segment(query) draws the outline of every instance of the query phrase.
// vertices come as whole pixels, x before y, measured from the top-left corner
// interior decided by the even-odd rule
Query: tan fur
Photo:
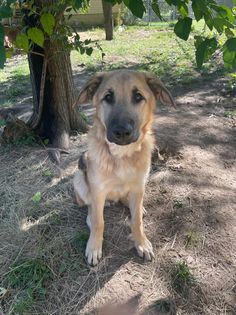
[[[143,200],[145,185],[148,175],[150,167],[152,151],[154,147],[154,139],[152,135],[151,127],[156,100],[159,96],[161,99],[163,93],[166,102],[173,103],[172,98],[161,82],[148,74],[123,70],[125,71],[116,71],[104,74],[98,74],[88,82],[82,90],[79,97],[79,102],[85,102],[91,97],[96,108],[96,112],[93,126],[88,135],[87,168],[86,173],[79,170],[74,179],[74,187],[77,200],[79,204],[83,203],[88,205],[89,209],[87,222],[90,228],[90,236],[86,250],[86,254],[89,264],[96,265],[102,254],[102,246],[104,225],[103,210],[106,199],[117,201],[122,199],[126,199],[129,205],[131,213],[131,224],[132,236],[139,255],[150,261],[154,256],[151,244],[144,233],[143,224]],[[115,92],[118,100],[122,111],[123,105],[121,104],[126,104],[125,110],[134,111],[138,118],[140,135],[137,141],[127,145],[118,145],[107,140],[105,118],[109,116],[109,107],[101,101],[102,96],[107,87],[114,87]],[[133,86],[137,87],[145,97],[146,101],[136,106],[130,105],[129,99],[131,90]],[[149,85],[148,80],[156,81]],[[156,84],[156,91],[152,84]]]

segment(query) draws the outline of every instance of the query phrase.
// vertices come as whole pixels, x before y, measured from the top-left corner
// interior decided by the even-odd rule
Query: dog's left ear
[[[176,107],[176,105],[171,94],[168,90],[164,85],[160,79],[148,73],[145,73],[146,82],[153,93],[156,99],[159,99],[161,102],[162,103],[166,105],[170,105],[174,107]]]
[[[76,104],[76,105],[85,104],[92,100],[92,99],[95,94],[105,75],[105,74],[101,72],[99,73],[98,73],[89,79],[85,84],[80,91]]]

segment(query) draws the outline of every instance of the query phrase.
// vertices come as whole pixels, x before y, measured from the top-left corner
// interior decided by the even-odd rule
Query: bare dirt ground
[[[125,303],[136,296],[134,308],[140,314],[176,314],[167,307],[160,310],[157,301],[164,298],[176,305],[177,314],[200,315],[236,314],[236,171],[235,166],[236,132],[236,120],[232,117],[225,117],[225,112],[235,109],[236,103],[235,95],[222,96],[221,92],[224,79],[218,79],[211,82],[196,83],[180,89],[176,86],[172,89],[177,105],[177,110],[171,110],[162,106],[158,108],[154,126],[154,132],[164,160],[160,162],[154,152],[151,174],[146,188],[145,205],[147,212],[144,220],[147,233],[154,246],[155,260],[150,263],[145,263],[137,256],[128,239],[129,231],[129,212],[121,205],[111,205],[105,209],[104,257],[96,268],[89,268],[84,260],[84,246],[80,246],[81,232],[88,233],[85,223],[86,209],[79,209],[74,202],[71,182],[80,153],[86,149],[86,135],[79,135],[71,138],[71,147],[69,156],[64,154],[60,173],[50,160],[45,149],[41,146],[1,148],[0,163],[0,240],[0,279],[3,284],[12,265],[22,257],[31,258],[39,257],[45,259],[53,274],[53,281],[48,281],[46,299],[35,303],[27,314],[93,314],[100,307],[113,302]],[[15,302],[22,292],[18,289],[7,288],[7,293],[1,298],[0,313],[9,314]],[[177,277],[175,271],[180,264],[185,264],[191,274],[191,282],[187,276]],[[41,192],[43,198],[36,205],[31,199],[36,192]],[[87,112],[90,116],[93,109],[87,108]],[[121,307],[118,314],[125,314]],[[84,79],[77,82],[78,88]]]

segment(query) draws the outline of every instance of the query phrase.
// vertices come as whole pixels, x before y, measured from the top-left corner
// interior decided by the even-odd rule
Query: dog
[[[122,201],[129,206],[131,214],[131,235],[139,256],[150,262],[154,256],[152,245],[146,236],[143,225],[143,201],[145,186],[149,173],[152,153],[154,146],[154,138],[152,134],[152,124],[157,100],[175,106],[173,98],[160,79],[148,73],[125,70],[118,70],[110,72],[98,73],[88,80],[81,90],[78,97],[78,105],[87,103],[91,100],[96,109],[93,125],[88,134],[87,145],[87,151],[79,163],[80,167],[74,177],[73,183],[76,200],[80,206],[88,205],[88,214],[86,222],[90,229],[90,234],[85,253],[88,263],[94,267],[102,257],[102,250],[104,226],[104,220],[103,213],[106,200]]]

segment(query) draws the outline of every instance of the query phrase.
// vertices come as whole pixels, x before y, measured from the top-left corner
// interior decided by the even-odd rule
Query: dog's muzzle
[[[137,141],[139,136],[139,132],[136,129],[133,121],[125,121],[127,122],[117,123],[113,123],[108,127],[107,136],[108,141],[114,143],[118,145],[127,145],[129,144]]]

